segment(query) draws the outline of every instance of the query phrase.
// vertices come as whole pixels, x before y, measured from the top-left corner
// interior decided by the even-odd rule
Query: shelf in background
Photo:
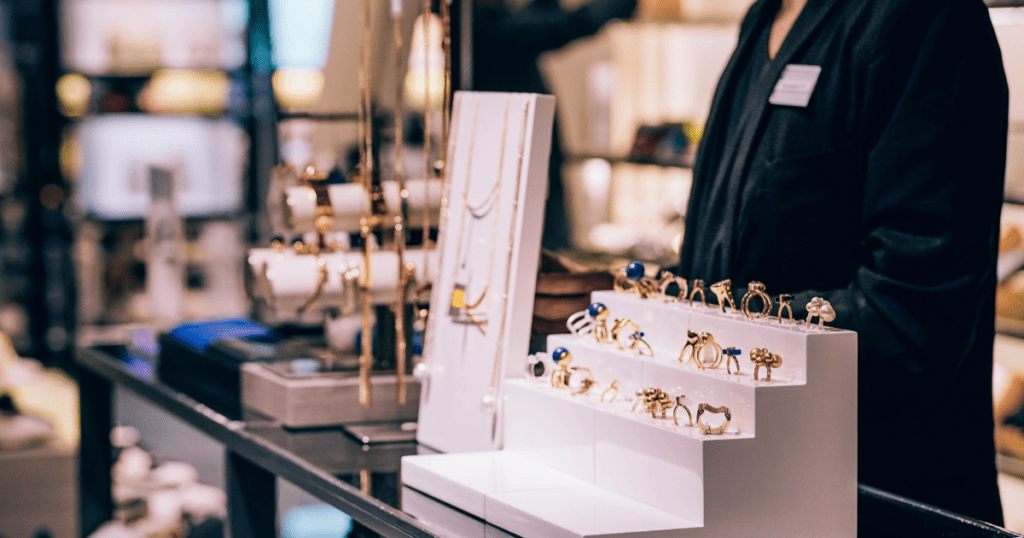
[[[571,163],[576,163],[592,159],[598,159],[606,161],[612,164],[626,164],[643,165],[663,167],[689,169],[693,167],[692,159],[686,159],[675,162],[661,162],[650,160],[636,159],[625,156],[619,156],[596,154],[574,154],[572,155],[566,155],[566,160]]]

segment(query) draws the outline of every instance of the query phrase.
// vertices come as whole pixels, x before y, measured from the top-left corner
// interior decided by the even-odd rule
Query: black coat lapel
[[[743,72],[738,69],[749,55],[749,50],[753,41],[751,37],[760,25],[766,5],[776,6],[779,0],[758,0],[749,10],[741,29],[736,48],[720,77],[705,126],[705,134],[711,137],[724,133],[719,133],[724,126],[719,125],[720,121],[722,102],[727,96],[727,89],[735,86],[735,78]],[[698,154],[697,168],[707,164],[700,161],[706,160],[707,151],[703,151]],[[725,143],[724,139],[714,143],[721,144]]]
[[[751,88],[748,96],[752,117],[757,118],[753,129],[747,129],[741,141],[733,173],[744,173],[752,148],[753,141],[763,122],[769,98],[779,77],[790,60],[803,46],[824,21],[830,11],[844,0],[809,0],[793,26],[775,57],[767,74],[760,79],[758,84]]]

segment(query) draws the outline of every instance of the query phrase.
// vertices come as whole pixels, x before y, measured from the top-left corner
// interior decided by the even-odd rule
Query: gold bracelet
[[[714,435],[720,435],[724,433],[728,427],[731,420],[731,413],[728,407],[724,406],[718,407],[714,407],[703,402],[698,405],[696,421],[698,427],[703,434]],[[725,417],[725,422],[720,426],[712,428],[700,420],[704,412],[713,413],[722,413]]]

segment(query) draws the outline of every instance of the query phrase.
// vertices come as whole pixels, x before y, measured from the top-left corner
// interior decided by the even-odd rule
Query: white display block
[[[442,478],[463,467],[463,458],[533,464],[548,483],[519,486],[522,491],[482,492],[485,521],[521,536],[646,536],[713,537],[758,536],[857,536],[857,340],[854,332],[761,320],[750,320],[711,308],[667,303],[614,292],[596,292],[592,298],[607,305],[612,317],[627,317],[637,322],[654,348],[654,357],[595,342],[591,335],[549,337],[549,348],[565,347],[573,353],[572,367],[590,367],[600,385],[580,397],[550,386],[548,378],[505,381],[505,450],[499,454],[446,455],[445,465],[423,470],[407,483],[459,508],[465,500],[452,501]],[[706,435],[687,425],[684,411],[680,411],[680,426],[639,411],[631,412],[633,393],[639,387],[661,387],[673,398],[682,393],[695,417],[698,403],[729,407],[733,418],[724,435]],[[613,517],[600,531],[564,523],[568,506],[601,506],[587,487],[688,524],[669,530],[633,523],[633,511]],[[724,364],[716,371],[678,363],[687,330],[711,332],[721,344],[741,348],[741,375],[727,375]],[[749,349],[762,346],[783,357],[783,366],[772,370],[772,382],[753,381]],[[600,403],[600,394],[614,378],[621,389],[615,403]],[[549,489],[551,477],[586,483],[583,488]],[[496,472],[477,466],[473,480],[486,481],[479,473]],[[416,464],[416,457],[403,459],[403,471]],[[704,419],[713,426],[722,423],[718,414]],[[590,518],[596,522],[611,511],[600,510]],[[505,463],[500,472],[510,472]]]
[[[502,444],[500,390],[506,370],[522,373],[521,358],[527,356],[531,319],[527,314],[533,308],[553,122],[554,97],[534,94],[456,92],[440,223],[440,266],[433,285],[425,351],[426,371],[421,398],[417,441],[444,452],[467,452],[497,449]],[[456,284],[466,287],[466,305],[483,300],[474,310],[482,327],[449,313]],[[493,397],[497,408],[491,413],[482,407],[485,396]]]

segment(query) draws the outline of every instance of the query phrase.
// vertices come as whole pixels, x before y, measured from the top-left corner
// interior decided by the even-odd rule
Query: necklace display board
[[[501,445],[501,388],[507,362],[517,365],[527,353],[538,264],[554,113],[554,97],[535,94],[456,92],[454,100],[451,135],[447,159],[445,189],[442,193],[438,272],[433,284],[425,348],[417,441],[442,452],[466,452],[498,449]]]
[[[556,388],[550,371],[540,378],[506,380],[504,392],[504,451],[403,457],[402,484],[516,535],[556,537],[634,536],[653,537],[816,536],[857,536],[857,336],[849,331],[780,322],[774,318],[752,320],[711,307],[664,302],[616,292],[594,292],[593,302],[605,304],[612,317],[631,320],[643,328],[629,332],[650,344],[651,349],[598,342],[594,334],[549,336],[548,349],[563,348],[572,354],[572,366],[588,369],[597,384],[581,395],[578,387]],[[679,356],[689,337],[688,331],[712,333],[717,344],[742,350],[739,365],[725,358],[718,368],[707,367],[715,349],[697,354],[702,366]],[[750,350],[763,347],[782,358],[767,382],[763,365],[755,382]],[[644,410],[646,400],[635,401],[636,390],[659,388],[675,403]]]

